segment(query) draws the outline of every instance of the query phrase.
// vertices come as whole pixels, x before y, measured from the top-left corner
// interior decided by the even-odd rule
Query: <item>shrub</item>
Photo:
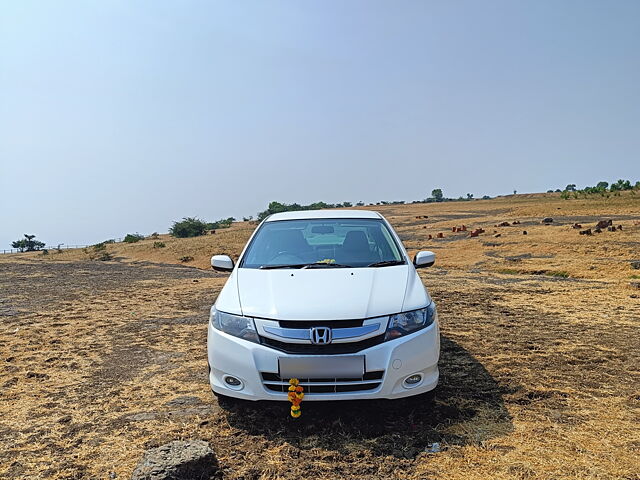
[[[93,245],[93,248],[95,252],[104,251],[106,250],[106,243],[104,242],[103,242]]]
[[[154,232],[148,237],[151,239],[157,239],[159,238],[159,234],[158,232]]]
[[[49,253],[47,249],[43,249],[41,253],[41,255],[48,255]]]
[[[108,239],[101,243],[108,244],[112,244],[116,243],[115,239]]]
[[[207,223],[207,229],[209,230],[213,230],[221,228],[229,228],[232,224],[235,219],[234,217],[229,217],[225,219],[221,219],[215,222]]]
[[[45,245],[45,243],[37,240],[35,240],[35,235],[24,234],[25,239],[20,239],[12,242],[12,247],[19,249],[20,252],[28,251],[34,251],[42,249]]]
[[[207,223],[194,217],[185,217],[182,221],[174,222],[168,232],[173,236],[179,238],[188,238],[203,235],[211,228]]]
[[[135,243],[139,241],[144,239],[144,236],[138,233],[134,233],[136,234],[127,234],[124,238],[123,242],[128,243]]]
[[[181,256],[179,260],[184,263],[190,262],[194,260],[194,257],[190,256]]]
[[[164,242],[159,241],[155,241],[153,245],[153,248],[164,248],[166,246]]]

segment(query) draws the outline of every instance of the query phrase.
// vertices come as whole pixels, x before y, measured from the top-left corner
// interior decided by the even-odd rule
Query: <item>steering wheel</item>
[[[275,255],[269,259],[269,264],[296,264],[305,263],[303,259],[293,253],[288,251],[284,250],[279,252]]]

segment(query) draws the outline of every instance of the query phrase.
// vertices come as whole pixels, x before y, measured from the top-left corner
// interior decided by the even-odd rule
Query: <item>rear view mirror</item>
[[[334,233],[334,227],[332,226],[319,225],[317,226],[313,226],[311,230],[312,233],[317,234],[327,234]]]
[[[429,267],[435,264],[435,253],[428,251],[420,251],[415,255],[414,260],[414,264],[416,268]]]
[[[228,272],[233,270],[234,266],[233,260],[227,255],[214,255],[211,259],[211,265],[214,270],[224,272]]]

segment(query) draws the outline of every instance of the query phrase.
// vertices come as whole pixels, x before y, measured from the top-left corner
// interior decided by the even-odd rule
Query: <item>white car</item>
[[[270,215],[256,229],[236,264],[227,255],[214,255],[211,262],[215,270],[232,272],[212,308],[208,328],[208,356],[210,385],[219,399],[274,400],[287,401],[288,379],[298,378],[305,391],[305,402],[321,400],[393,399],[431,392],[438,384],[440,340],[436,308],[415,269],[434,265],[435,254],[422,250],[411,260],[391,225],[377,212],[357,210],[287,212]]]

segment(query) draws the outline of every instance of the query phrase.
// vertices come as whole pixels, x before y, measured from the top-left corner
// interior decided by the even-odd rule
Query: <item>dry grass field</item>
[[[435,250],[438,263],[420,274],[439,306],[442,334],[441,382],[435,403],[430,407],[405,401],[391,402],[303,403],[303,418],[291,420],[288,404],[250,404],[229,412],[219,409],[206,379],[206,325],[209,308],[227,278],[208,269],[210,254],[227,253],[236,258],[255,225],[240,223],[205,237],[180,240],[161,235],[165,248],[153,248],[154,240],[106,246],[115,260],[104,262],[89,259],[92,250],[0,255],[0,479],[128,478],[144,450],[176,439],[204,439],[215,449],[223,479],[393,478],[398,479],[640,479],[640,287],[640,270],[632,269],[631,260],[640,260],[640,195],[563,200],[556,194],[512,196],[483,201],[374,207],[396,227],[411,254],[420,249]],[[605,217],[624,227],[619,231],[580,236],[570,225],[580,222],[586,229]],[[486,229],[477,237],[452,232],[453,225]],[[520,224],[495,228],[503,220]],[[553,217],[552,225],[540,224],[543,217]]]

